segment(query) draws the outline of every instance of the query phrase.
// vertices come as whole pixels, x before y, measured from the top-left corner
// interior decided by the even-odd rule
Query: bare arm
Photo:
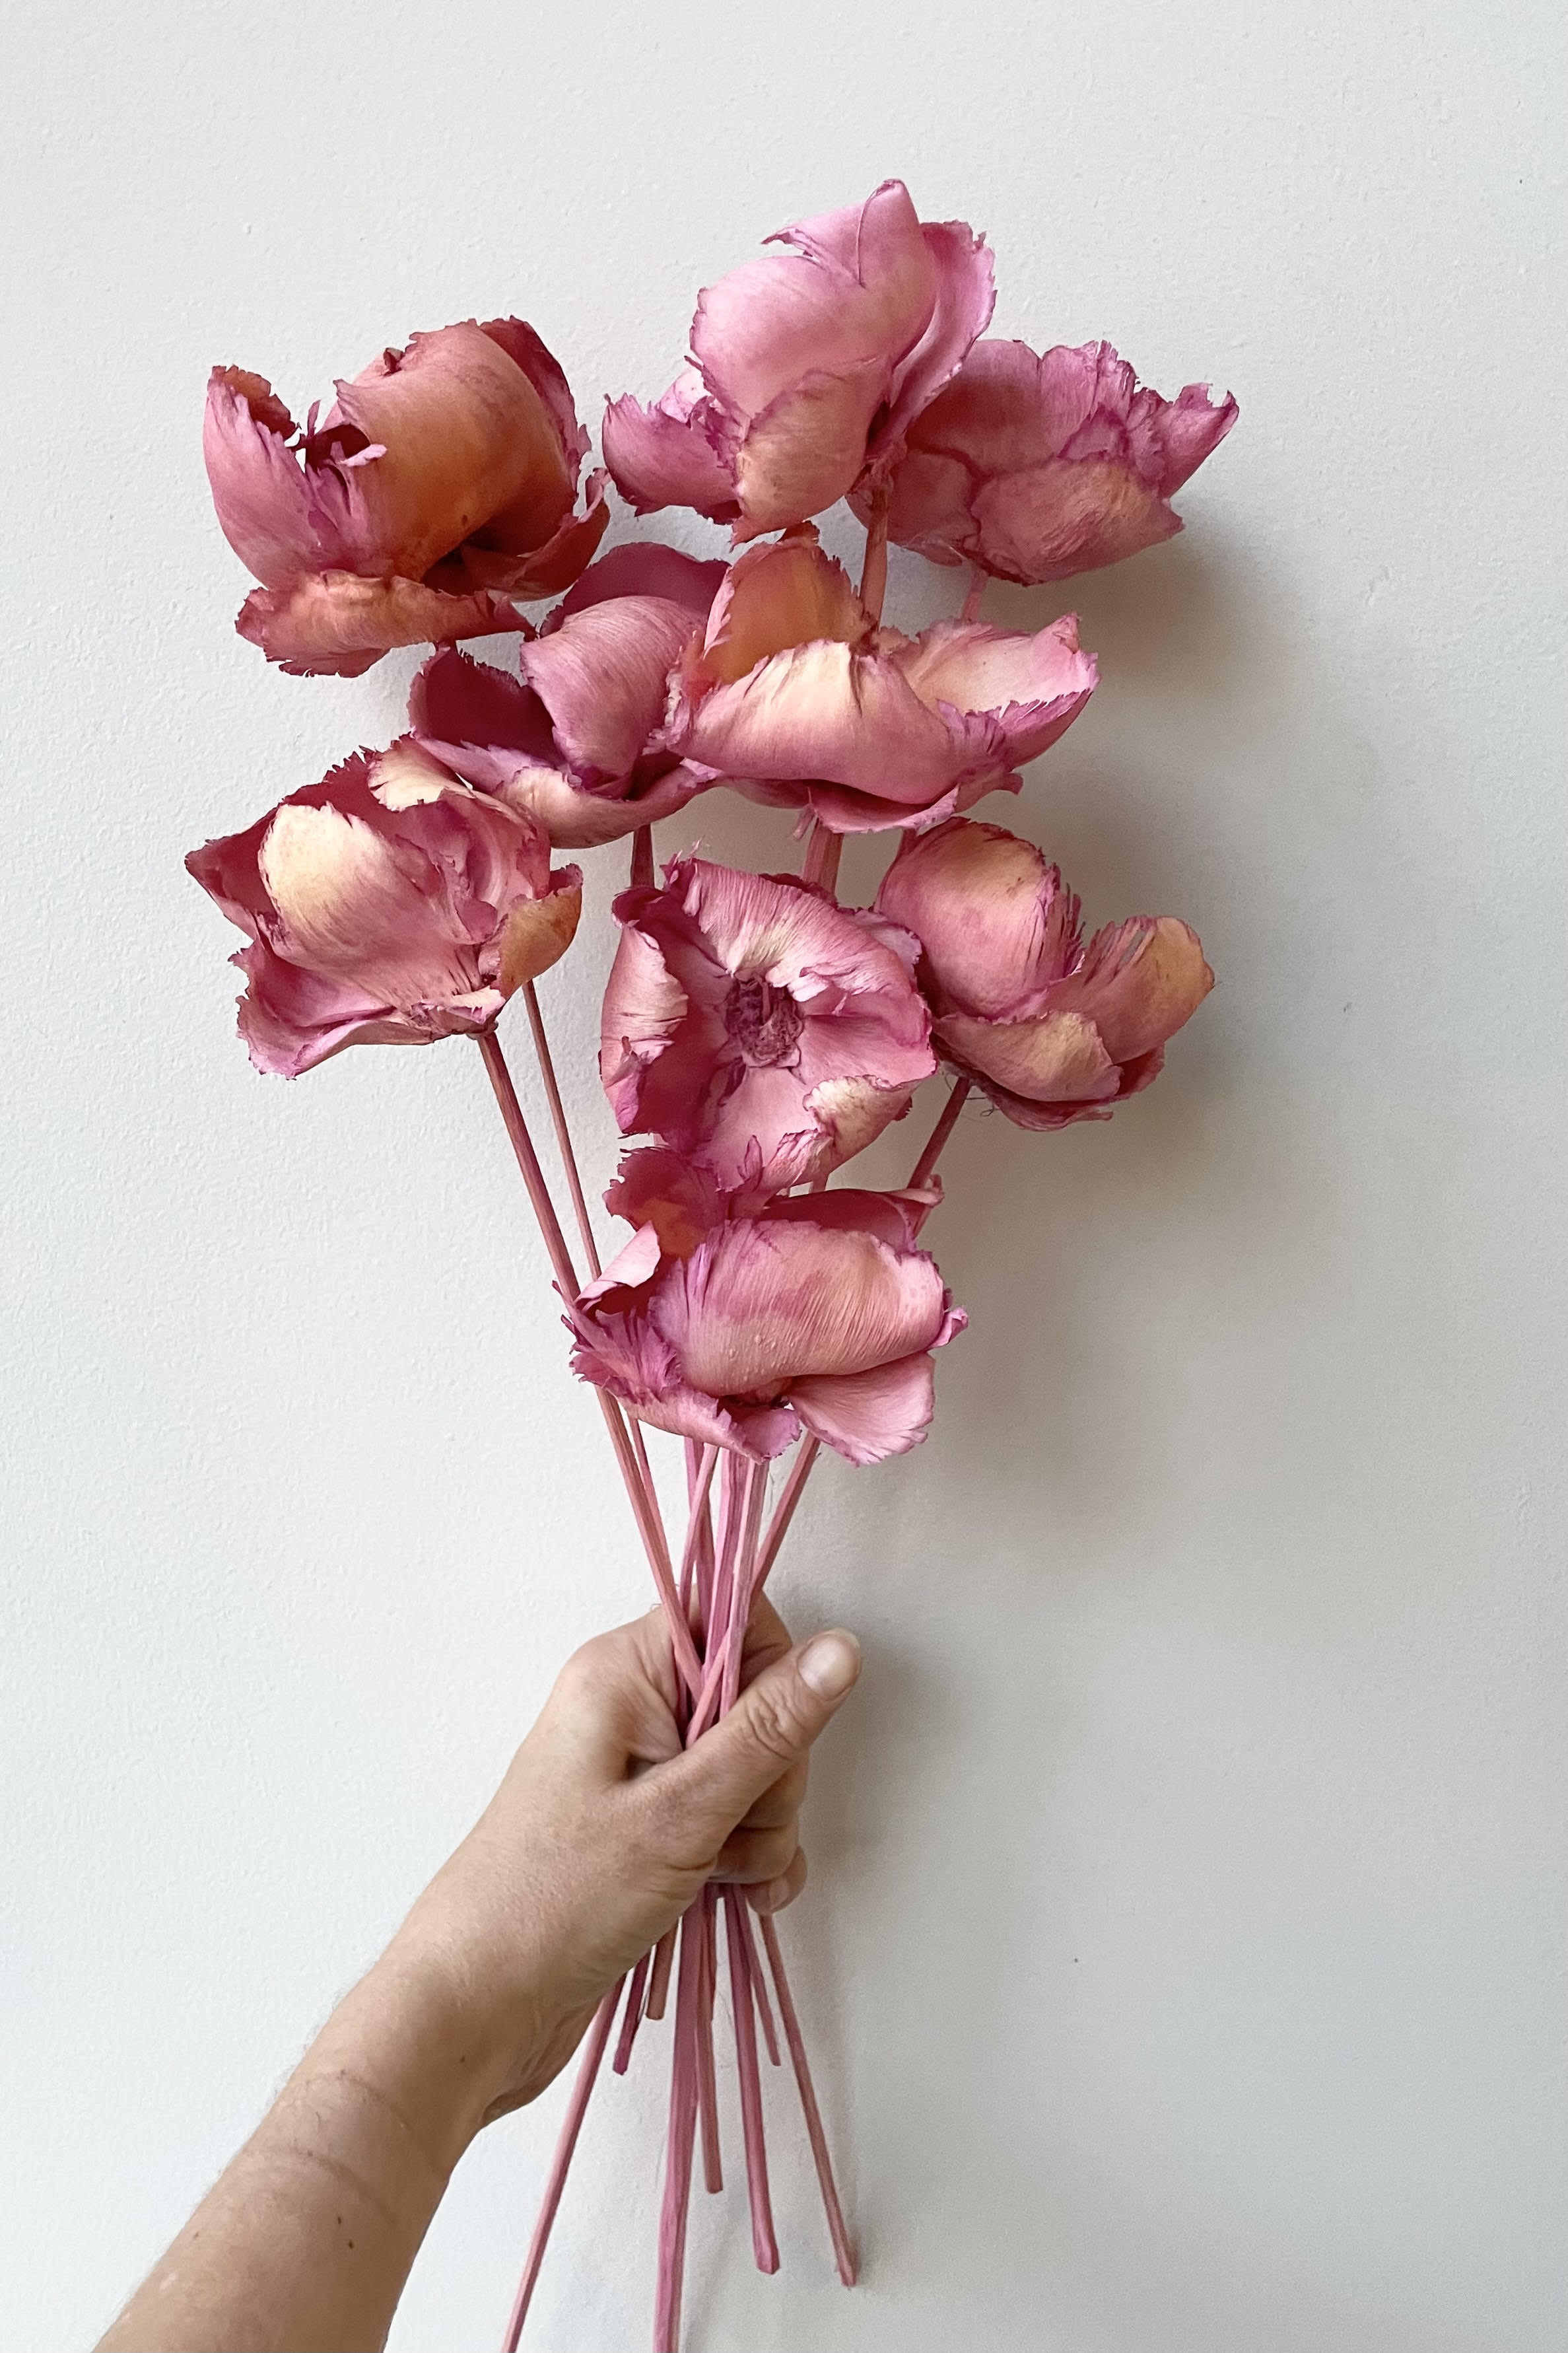
[[[779,1909],[805,1883],[796,1827],[810,1747],[859,1672],[852,1637],[821,1635],[798,1652],[764,1601],[749,1629],[745,1689],[733,1714],[688,1754],[681,1751],[668,1632],[657,1614],[597,1640],[571,1660],[489,1809],[417,1903],[381,1958],[338,2008],[258,2127],[103,2338],[97,2353],[371,2353],[383,2345],[409,2270],[458,2159],[485,2122],[537,2096],[566,2063],[605,1992],[680,1915],[710,1876],[747,1884],[760,1908]]]

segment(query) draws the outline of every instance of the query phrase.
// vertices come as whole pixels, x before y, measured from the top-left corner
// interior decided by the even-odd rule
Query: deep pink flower
[[[763,1460],[784,1451],[804,1427],[856,1464],[907,1451],[925,1438],[934,1404],[931,1353],[964,1326],[929,1254],[881,1238],[889,1223],[875,1197],[826,1194],[718,1226],[682,1258],[664,1255],[653,1225],[646,1225],[575,1305],[574,1366],[580,1376],[621,1398],[638,1419]],[[864,1216],[825,1222],[820,1204],[861,1203]]]
[[[604,999],[600,1074],[623,1134],[656,1134],[684,1155],[701,1159],[721,1187],[752,1186],[763,1193],[822,1176],[862,1148],[907,1109],[914,1085],[934,1070],[926,1008],[910,977],[916,944],[876,918],[842,910],[826,894],[789,878],[758,875],[689,857],[668,865],[664,888],[632,888],[614,902],[623,933]]]
[[[608,521],[603,472],[590,476],[584,513],[573,512],[586,440],[559,365],[530,326],[510,318],[413,335],[405,351],[389,349],[353,380],[340,381],[326,417],[300,432],[265,379],[236,367],[215,368],[209,385],[203,447],[219,522],[232,547],[263,586],[247,598],[236,626],[271,659],[295,673],[360,674],[394,645],[445,641],[522,626],[510,599],[534,600],[563,590],[589,563]]]
[[[838,832],[931,826],[993,789],[1018,789],[1020,767],[1053,744],[1082,709],[1097,681],[1094,657],[1079,649],[1076,619],[1069,615],[1035,634],[1009,631],[977,621],[941,621],[913,638],[874,627],[842,567],[824,554],[808,524],[737,558],[712,606],[703,640],[686,654],[675,682],[664,741],[701,773],[735,781],[754,797],[808,808],[825,827]]]
[[[416,1043],[488,1029],[515,989],[552,965],[571,943],[580,913],[581,878],[575,867],[550,870],[548,839],[536,822],[470,790],[405,737],[383,754],[357,754],[314,786],[289,797],[246,831],[210,842],[186,859],[188,871],[253,944],[231,959],[247,976],[238,1024],[257,1068],[292,1078],[355,1042]]]
[[[432,657],[416,675],[410,696],[410,724],[418,741],[470,784],[539,818],[557,846],[578,849],[603,843],[672,813],[711,781],[661,745],[668,673],[700,634],[724,566],[698,562],[672,549],[635,543],[618,548],[585,573],[535,638],[521,645],[521,679],[447,648]]]
[[[890,469],[889,536],[943,565],[972,561],[989,573],[1024,585],[1055,581],[1110,564],[1173,535],[1183,527],[1168,501],[1230,429],[1238,413],[1234,398],[1213,402],[1206,385],[1187,385],[1173,401],[1139,385],[1133,370],[1105,343],[1035,353],[1023,343],[990,339],[978,343],[956,375],[909,427],[906,451]],[[870,510],[863,494],[851,502],[865,520]]]
[[[1114,1103],[1149,1085],[1163,1066],[1164,1044],[1188,1019],[1215,982],[1195,933],[1176,918],[1140,916],[1102,929],[1083,945],[1078,901],[1036,846],[994,826],[956,819],[902,848],[878,892],[877,908],[921,941],[921,977],[936,1015],[932,1033],[942,1055],[1021,1126],[1047,1130],[1081,1119],[1108,1117]]]
[[[828,508],[898,440],[906,426],[953,372],[989,320],[994,301],[992,256],[965,223],[921,223],[902,182],[884,182],[864,203],[785,228],[770,240],[795,251],[745,264],[701,292],[690,333],[691,364],[651,407],[627,396],[609,405],[604,427],[604,457],[623,493],[640,513],[678,503],[731,524],[736,542],[806,518]]]

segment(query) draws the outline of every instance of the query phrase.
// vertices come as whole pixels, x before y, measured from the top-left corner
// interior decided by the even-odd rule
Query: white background
[[[814,2353],[1564,2353],[1563,37],[1557,10],[1390,0],[1086,0],[1079,5],[103,5],[7,9],[3,912],[8,1481],[4,1639],[2,2344],[17,2353],[88,2344],[243,2135],[333,2000],[486,1797],[558,1663],[589,1632],[644,1605],[590,1402],[570,1377],[478,1056],[460,1046],[348,1055],[296,1086],[262,1082],[230,1034],[234,944],[181,855],[395,726],[411,656],[354,682],[292,681],[231,633],[246,582],[210,516],[198,423],[208,365],[233,359],[272,375],[295,409],[411,329],[516,311],[552,343],[584,405],[658,390],[679,359],[696,289],[792,216],[857,199],[890,172],[931,217],[963,215],[999,256],[998,329],[1040,343],[1105,334],[1160,388],[1211,376],[1242,417],[1195,481],[1184,539],[1079,585],[1104,683],[1018,801],[984,812],[1034,832],[1065,864],[1094,922],[1142,909],[1180,912],[1200,930],[1221,979],[1164,1078],[1111,1124],[1035,1137],[967,1120],[948,1159],[952,1201],[931,1239],[973,1321],[942,1363],[934,1436],[921,1454],[873,1472],[831,1464],[784,1567],[792,1618],[857,1627],[865,1687],[823,1747],[809,1822],[816,1873],[788,1925],[864,2252],[863,2287],[834,2284],[789,2102],[775,2106],[785,2271],[749,2271],[741,2205],[704,2206],[694,2234],[691,2348]],[[595,2110],[537,2309],[540,2353],[605,2353],[646,2342],[652,2284],[660,2054]],[[498,2336],[562,2095],[504,2125],[464,2165],[413,2280],[394,2340],[408,2353],[471,2353]],[[546,983],[599,1181],[611,1139],[587,1059],[616,851],[595,860],[593,917],[576,958]],[[786,856],[784,818],[710,802],[691,813],[720,852]],[[956,603],[955,576],[895,563],[895,614]],[[991,610],[1037,622],[1075,600],[994,592]]]

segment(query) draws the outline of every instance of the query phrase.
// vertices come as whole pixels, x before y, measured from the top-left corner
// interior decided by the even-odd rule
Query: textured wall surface
[[[942,1365],[932,1441],[912,1460],[816,1485],[780,1576],[800,1628],[841,1618],[860,1630],[868,1671],[816,1780],[809,1897],[791,1916],[865,2252],[853,2297],[835,2284],[787,2105],[778,2106],[785,2274],[760,2282],[747,2266],[740,2209],[703,2207],[693,2239],[692,2348],[825,2353],[1561,2353],[1568,2344],[1564,2080],[1563,441],[1561,18],[1544,5],[931,1],[885,10],[105,1],[6,11],[9,96],[0,222],[11,255],[3,371],[5,1574],[0,2344],[62,2353],[91,2340],[484,1798],[566,1650],[644,1603],[589,1400],[569,1379],[478,1058],[467,1048],[351,1054],[295,1086],[262,1082],[232,1041],[232,944],[180,857],[345,751],[386,739],[413,657],[355,683],[269,672],[230,631],[245,581],[211,519],[197,447],[205,369],[216,358],[268,371],[297,406],[410,329],[515,309],[560,353],[590,416],[605,390],[660,387],[678,359],[695,288],[801,214],[898,172],[928,216],[963,214],[990,232],[999,257],[1001,331],[1042,343],[1106,334],[1161,388],[1228,384],[1243,405],[1231,439],[1181,501],[1184,538],[1083,583],[1076,598],[1104,684],[1002,817],[1059,856],[1094,919],[1170,909],[1199,926],[1221,981],[1159,1086],[1110,1124],[1037,1138],[968,1121],[949,1157],[952,1207],[931,1231],[973,1318]],[[537,2315],[541,2353],[642,2343],[651,2292],[658,2072],[646,2059],[584,2141]],[[495,2337],[558,2112],[560,2094],[489,2134],[463,2168],[412,2281],[395,2345],[468,2353]],[[612,1162],[589,1067],[606,852],[571,965],[546,982],[595,1173]],[[704,803],[692,814],[719,849],[779,861],[785,821]],[[904,614],[956,601],[958,584],[898,559]],[[994,594],[999,617],[1047,617],[1069,594]]]

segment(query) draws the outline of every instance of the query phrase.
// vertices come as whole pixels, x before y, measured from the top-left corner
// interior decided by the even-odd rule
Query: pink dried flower
[[[589,477],[585,512],[574,513],[578,475],[588,445],[560,367],[530,326],[510,318],[413,335],[405,351],[388,349],[356,378],[336,384],[336,399],[318,426],[313,410],[302,434],[264,378],[234,367],[215,368],[209,385],[203,447],[219,522],[232,547],[263,586],[246,600],[237,629],[292,672],[358,676],[392,646],[471,637],[522,626],[510,599],[536,599],[563,590],[589,563],[608,521],[603,472]]]
[[[965,1317],[953,1308],[930,1254],[882,1239],[889,1223],[875,1197],[826,1194],[719,1225],[683,1257],[664,1256],[654,1226],[646,1224],[574,1310],[578,1375],[620,1397],[637,1417],[658,1427],[765,1460],[785,1450],[804,1427],[854,1463],[868,1463],[908,1450],[924,1439],[934,1406],[931,1353],[964,1326]],[[826,1201],[839,1204],[831,1225],[819,1212]],[[854,1200],[863,1205],[858,1222],[847,1213]]]
[[[826,828],[839,832],[931,826],[993,789],[1018,789],[1018,769],[1058,739],[1084,706],[1097,681],[1095,657],[1079,649],[1076,619],[1068,616],[1033,635],[974,621],[940,621],[913,638],[875,627],[840,565],[823,553],[811,525],[737,558],[712,605],[704,638],[686,655],[674,683],[665,741],[702,774],[736,781],[755,797],[808,808]]]
[[[1139,385],[1133,370],[1105,343],[1050,349],[1038,357],[1023,343],[989,339],[977,343],[957,374],[912,423],[904,453],[890,469],[889,537],[941,564],[974,563],[986,572],[1024,585],[1053,582],[1118,561],[1181,531],[1169,500],[1227,434],[1238,413],[1234,398],[1214,402],[1206,385],[1187,385],[1173,401]],[[851,501],[864,521],[871,511],[863,492]]]
[[[316,785],[289,796],[245,832],[209,842],[186,859],[187,870],[253,943],[232,960],[247,976],[238,1024],[257,1068],[292,1078],[353,1043],[416,1043],[488,1029],[515,989],[552,965],[572,943],[580,911],[581,878],[575,867],[550,870],[548,839],[536,822],[470,790],[404,737],[383,754],[357,754]]]
[[[416,739],[467,781],[538,818],[560,848],[594,847],[675,812],[710,781],[661,745],[668,679],[684,649],[698,638],[724,569],[647,543],[619,547],[585,573],[534,639],[521,647],[521,680],[448,648],[432,657],[415,678],[409,720]]]
[[[604,455],[618,486],[639,513],[677,503],[731,524],[737,543],[829,508],[886,451],[952,374],[989,320],[994,301],[992,256],[965,223],[921,223],[902,182],[883,182],[864,203],[790,227],[769,240],[795,251],[745,264],[701,292],[690,333],[691,364],[650,407],[627,396],[609,405],[604,426]]]
[[[1150,1084],[1163,1066],[1164,1044],[1188,1019],[1215,983],[1195,932],[1176,918],[1140,916],[1102,929],[1083,945],[1078,901],[1036,846],[994,826],[956,819],[903,848],[882,882],[876,907],[922,942],[921,977],[936,1016],[932,1034],[942,1053],[1018,1125],[1042,1130],[1109,1115],[1113,1104]]]
[[[934,1070],[927,1010],[911,977],[916,944],[875,918],[843,910],[824,893],[789,878],[763,876],[688,857],[668,866],[664,889],[633,888],[614,902],[623,933],[603,1004],[600,1074],[623,1134],[656,1134],[681,1153],[701,1160],[720,1186],[769,1191],[824,1175],[862,1148],[907,1109],[914,1085]]]

